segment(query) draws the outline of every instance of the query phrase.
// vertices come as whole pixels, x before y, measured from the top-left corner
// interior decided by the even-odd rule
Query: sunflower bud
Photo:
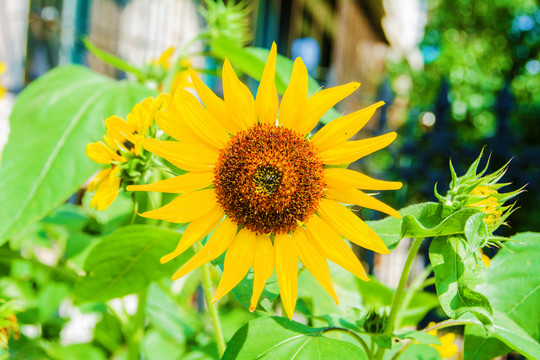
[[[458,177],[450,161],[450,167],[452,178],[449,190],[445,196],[441,196],[435,189],[435,194],[441,203],[452,208],[456,211],[467,207],[471,208],[475,208],[485,213],[484,221],[488,227],[490,235],[500,226],[504,224],[506,219],[513,211],[513,204],[508,206],[504,206],[505,202],[518,195],[523,191],[523,188],[507,193],[500,193],[499,190],[511,183],[499,183],[499,181],[504,175],[508,168],[508,163],[491,174],[486,174],[489,161],[484,169],[477,174],[478,166],[482,157],[482,151],[479,156],[473,163],[468,170],[463,176]]]
[[[251,8],[246,1],[240,1],[236,3],[235,1],[229,1],[225,4],[224,0],[206,0],[206,9],[202,8],[199,11],[206,21],[212,39],[219,38],[225,38],[231,41],[236,45],[240,47],[244,46],[252,40],[252,35],[249,28],[249,15]]]
[[[383,333],[386,327],[388,319],[388,314],[384,311],[380,312],[376,310],[370,310],[363,320],[363,326],[366,332],[374,334],[379,334]]]

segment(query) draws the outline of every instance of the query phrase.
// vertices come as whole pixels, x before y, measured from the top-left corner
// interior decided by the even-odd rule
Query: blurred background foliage
[[[540,158],[538,115],[540,111],[540,12],[535,1],[498,0],[489,2],[451,1],[433,0],[426,2],[428,16],[424,36],[419,45],[424,62],[423,69],[413,70],[406,60],[388,62],[388,73],[396,99],[406,103],[400,135],[400,149],[396,150],[398,178],[405,179],[408,185],[407,202],[433,198],[433,183],[438,183],[438,191],[446,191],[449,180],[448,161],[450,157],[461,174],[476,156],[480,148],[485,145],[487,153],[491,153],[491,168],[495,170],[512,158],[508,173],[503,180],[518,187],[527,184],[527,193],[522,196],[517,205],[528,210],[519,210],[511,217],[512,229],[501,229],[505,232],[512,233],[527,230],[540,231],[540,225],[535,219],[540,215],[538,205],[540,198],[540,167],[535,159]]]

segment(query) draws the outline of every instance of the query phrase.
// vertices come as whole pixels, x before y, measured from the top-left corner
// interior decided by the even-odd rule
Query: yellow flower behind
[[[2,85],[0,81],[0,100],[3,97],[6,92],[6,90]],[[2,75],[6,70],[6,65],[2,62],[0,62],[0,75]]]
[[[3,349],[5,350],[8,349],[8,345],[9,337],[12,335],[14,339],[18,340],[20,337],[19,329],[17,319],[15,315],[10,315],[3,321],[9,325],[0,327],[0,350]]]
[[[142,150],[142,144],[147,132],[151,125],[157,108],[166,100],[166,96],[162,95],[156,99],[147,98],[135,105],[125,120],[117,116],[112,116],[106,119],[105,123],[108,133],[103,137],[104,141],[88,144],[86,148],[86,153],[89,158],[98,163],[111,166],[98,172],[88,184],[88,192],[96,191],[91,200],[90,206],[101,211],[105,210],[116,198],[121,185],[121,171],[122,165],[128,163],[129,159],[140,155]]]
[[[441,342],[441,345],[430,345],[438,351],[442,358],[449,358],[453,356],[457,353],[458,349],[457,345],[454,342],[456,338],[455,334],[450,332],[443,335],[439,336],[437,330],[433,330],[428,332],[430,335],[438,337]],[[429,322],[428,327],[434,326],[436,322]]]
[[[282,301],[288,317],[292,318],[297,298],[298,259],[312,273],[338,304],[327,262],[327,258],[362,279],[368,280],[363,267],[344,239],[379,253],[389,252],[379,236],[343,204],[352,204],[381,211],[396,217],[401,216],[393,209],[361,190],[393,190],[401,188],[401,183],[378,180],[342,167],[388,145],[396,138],[395,132],[368,139],[347,141],[366,124],[382,102],[337,119],[327,125],[309,139],[308,135],[327,111],[358,88],[359,84],[354,82],[320,91],[308,98],[308,73],[301,59],[296,59],[289,85],[279,105],[275,84],[276,48],[274,43],[266,63],[256,98],[237,77],[228,60],[222,65],[224,100],[216,96],[191,70],[191,79],[204,106],[189,92],[179,88],[165,109],[155,115],[159,127],[177,141],[144,140],[143,145],[146,150],[164,158],[189,173],[152,184],[128,186],[127,190],[178,193],[178,197],[163,207],[140,214],[145,217],[180,223],[189,223],[176,249],[161,259],[164,263],[179,255],[213,231],[204,247],[173,275],[173,281],[226,252],[222,277],[212,301],[217,301],[237,285],[252,267],[254,274],[250,311],[254,310],[268,278],[276,271]]]

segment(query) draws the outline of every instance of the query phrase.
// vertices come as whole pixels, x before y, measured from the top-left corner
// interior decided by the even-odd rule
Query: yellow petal
[[[240,125],[236,122],[229,119],[227,112],[227,108],[224,101],[216,95],[214,93],[210,88],[203,83],[196,73],[196,72],[190,69],[190,75],[196,90],[201,100],[205,106],[214,116],[217,119],[224,125],[226,129],[229,133],[234,134],[238,131],[242,129]]]
[[[242,280],[249,270],[253,261],[256,243],[256,234],[244,227],[236,236],[227,251],[224,262],[224,270],[220,282],[212,299],[212,303],[213,303],[221,298],[231,290]]]
[[[116,177],[117,171],[116,172],[113,168],[103,179],[100,183],[95,194],[90,202],[90,206],[99,210],[104,211],[117,197],[121,179]]]
[[[326,168],[324,171],[324,180],[329,188],[354,188],[366,190],[396,190],[402,187],[402,182],[393,182],[374,179],[366,175],[359,172],[347,169],[337,168]]]
[[[183,89],[179,89],[176,93],[173,100],[177,107],[182,120],[194,133],[208,145],[220,148],[225,146],[230,138],[227,132],[220,122],[205,108],[200,103],[191,93]]]
[[[203,142],[199,138],[184,122],[180,120],[181,116],[178,109],[172,104],[164,111],[160,111],[156,112],[156,122],[159,128],[172,137],[177,140],[181,142],[197,144]]]
[[[368,107],[332,121],[321,129],[312,137],[311,142],[321,151],[329,149],[340,144],[349,139],[359,131],[371,118],[377,109],[385,103],[381,101]]]
[[[134,126],[129,124],[124,120],[117,116],[111,116],[105,120],[105,124],[107,128],[107,134],[111,141],[125,149],[127,151],[132,151],[133,147],[129,145],[130,142],[133,146],[135,143],[134,136],[137,132],[137,128]],[[137,104],[136,103],[135,108],[141,105]]]
[[[289,234],[277,234],[274,239],[275,255],[275,267],[280,293],[281,300],[286,313],[289,319],[292,319],[297,299],[297,281],[298,271],[297,252],[296,245],[291,238]]]
[[[98,163],[103,164],[109,164],[114,161],[123,162],[128,161],[124,157],[117,154],[102,142],[98,142],[94,143],[91,143],[86,146],[86,154],[89,158]]]
[[[175,223],[183,223],[195,220],[205,215],[217,205],[216,198],[215,189],[208,189],[187,193],[180,195],[168,204],[160,208],[140,214],[143,217],[164,220]]]
[[[118,195],[118,191],[120,187],[121,179],[117,178],[111,181],[106,185],[108,186],[103,188],[105,189],[99,201],[98,206],[98,210],[102,211],[106,210],[114,201]],[[102,182],[100,188],[102,188],[104,184]]]
[[[193,172],[160,181],[152,184],[142,185],[133,185],[127,186],[127,191],[153,191],[169,193],[181,193],[199,190],[207,187],[211,185],[214,179],[214,174],[210,170],[205,172]]]
[[[356,276],[364,280],[368,280],[362,265],[351,249],[343,239],[317,215],[313,215],[305,224],[308,236],[315,248],[322,254],[331,261],[337,264],[346,270],[352,273]]]
[[[200,240],[218,226],[225,215],[219,204],[213,208],[204,216],[191,222],[185,230],[175,250],[161,258],[160,261],[162,264],[167,262],[178,256],[192,246],[195,242]]]
[[[198,252],[173,275],[172,280],[175,280],[183,276],[201,265],[214,259],[221,255],[228,248],[235,237],[238,226],[227,216],[216,229],[204,247]]]
[[[279,111],[279,124],[285,127],[295,130],[299,123],[300,116],[303,112],[308,93],[308,74],[305,66],[300,57],[297,57],[294,63],[293,69],[289,84],[282,98]]]
[[[348,96],[360,86],[360,83],[352,82],[347,84],[323,90],[316,93],[306,100],[304,112],[300,116],[300,121],[296,129],[302,136],[310,132],[317,124],[322,116],[340,101]]]
[[[113,168],[107,168],[109,169],[104,169],[98,172],[92,179],[88,184],[87,189],[88,192],[93,192],[96,188],[110,173],[112,169]]]
[[[256,245],[255,254],[252,267],[254,272],[253,289],[249,310],[253,312],[256,307],[267,280],[271,277],[274,271],[274,249],[271,241],[268,235],[257,235],[256,240]]]
[[[353,213],[348,209],[335,201],[322,198],[319,203],[318,213],[321,217],[332,229],[352,242],[358,245],[382,254],[388,254],[389,250],[377,234],[367,225]]]
[[[237,77],[228,59],[225,59],[222,72],[223,80],[223,91],[228,114],[231,121],[237,123],[244,130],[248,129],[255,125],[256,121],[255,102],[249,89]]]
[[[344,204],[352,204],[380,211],[399,219],[401,216],[398,212],[391,207],[377,199],[362,192],[360,190],[348,188],[349,189],[333,188],[327,188],[325,195],[326,198],[331,199]]]
[[[339,301],[332,282],[327,261],[325,257],[320,253],[317,250],[309,240],[303,228],[298,228],[296,232],[292,234],[292,238],[296,241],[298,248],[298,255],[299,259],[310,273],[316,278],[323,287],[331,296],[339,306]]]
[[[277,52],[277,48],[275,42],[272,45],[268,58],[265,65],[259,87],[258,88],[256,99],[256,109],[258,118],[260,123],[264,123],[275,124],[277,119],[278,109],[278,97],[275,85],[275,72]]]
[[[145,149],[159,156],[164,158],[180,168],[188,171],[197,170],[199,171],[204,170],[211,170],[218,158],[218,154],[217,150],[207,147],[202,144],[198,146],[194,146],[194,144],[172,141],[161,141],[149,138],[144,140],[143,145]]]
[[[366,139],[345,142],[338,146],[320,152],[319,155],[323,162],[328,165],[337,165],[348,164],[357,160],[362,157],[372,153],[385,147],[394,141],[397,135],[394,131],[377,137]]]

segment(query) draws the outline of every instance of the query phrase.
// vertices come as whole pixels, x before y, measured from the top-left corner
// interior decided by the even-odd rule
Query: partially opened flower
[[[343,238],[368,249],[381,253],[388,253],[388,249],[374,231],[343,204],[353,204],[382,211],[399,218],[399,213],[361,190],[399,189],[402,183],[377,180],[342,167],[388,145],[396,138],[395,132],[369,139],[348,141],[371,117],[382,102],[373,105],[333,121],[318,132],[310,139],[306,137],[327,111],[359,87],[357,82],[320,91],[308,98],[308,74],[300,58],[295,61],[291,79],[280,105],[275,85],[276,44],[269,54],[255,100],[247,88],[236,76],[229,62],[225,60],[223,71],[224,101],[218,97],[192,72],[191,78],[204,106],[188,91],[178,90],[168,106],[156,115],[156,122],[160,128],[178,141],[143,140],[145,149],[166,159],[189,173],[148,185],[129,186],[127,190],[178,193],[182,194],[166,206],[141,214],[145,217],[165,220],[176,223],[189,223],[176,249],[161,259],[166,262],[181,254],[199,240],[213,231],[206,245],[173,275],[177,279],[203,264],[216,258],[226,251],[223,274],[213,299],[218,300],[240,282],[251,267],[254,272],[253,289],[250,310],[254,310],[267,279],[276,271],[283,304],[288,316],[292,317],[296,303],[298,258],[338,303],[338,299],[331,280],[327,259],[338,264],[362,279],[368,280],[362,265]]]
[[[135,105],[125,120],[117,116],[112,116],[106,119],[105,123],[107,130],[107,134],[103,136],[104,142],[99,141],[95,143],[87,144],[86,153],[93,161],[110,166],[98,172],[88,184],[88,191],[95,191],[89,206],[104,211],[116,198],[123,178],[129,181],[131,174],[126,174],[127,166],[130,161],[141,156],[143,140],[154,119],[154,115],[158,107],[166,100],[166,96],[161,96],[156,99],[148,98]]]

